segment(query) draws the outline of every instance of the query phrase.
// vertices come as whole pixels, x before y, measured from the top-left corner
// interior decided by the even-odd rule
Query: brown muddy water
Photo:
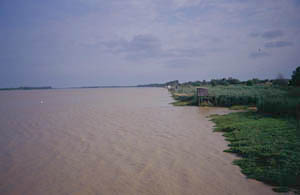
[[[206,116],[217,113],[227,113],[227,109],[219,108],[175,107],[169,104],[172,100],[167,90],[156,88],[123,88],[121,89],[86,89],[31,91],[0,91],[0,194],[58,195],[63,194],[140,195],[144,194],[151,195],[181,195],[254,194],[274,194],[270,187],[256,181],[247,179],[241,173],[237,166],[232,165],[233,155],[222,152],[228,147],[221,134],[212,132],[213,125]]]

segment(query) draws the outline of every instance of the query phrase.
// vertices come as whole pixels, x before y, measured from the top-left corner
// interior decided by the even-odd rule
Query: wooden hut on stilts
[[[200,87],[196,88],[197,90],[197,94],[198,104],[199,106],[204,103],[210,104],[209,103],[209,96],[208,89],[204,88],[198,88]]]

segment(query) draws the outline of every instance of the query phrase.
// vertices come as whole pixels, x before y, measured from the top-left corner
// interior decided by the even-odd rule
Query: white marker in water
[[[43,101],[41,99],[40,104],[43,104]]]

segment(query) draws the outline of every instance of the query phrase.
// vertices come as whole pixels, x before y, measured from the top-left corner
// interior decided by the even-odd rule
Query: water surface
[[[19,91],[0,91],[0,194],[29,194],[33,195],[64,194],[85,194],[156,195],[177,195],[241,194],[274,194],[270,187],[253,180],[247,180],[241,173],[237,166],[232,165],[233,155],[222,152],[228,147],[221,134],[212,132],[213,124],[206,118],[209,114],[229,112],[225,109],[218,108],[174,107],[168,104],[172,101],[167,90],[156,88],[123,88],[121,89],[90,89]]]

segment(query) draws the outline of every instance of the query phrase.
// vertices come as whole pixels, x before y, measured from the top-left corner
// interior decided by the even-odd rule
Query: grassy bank
[[[273,96],[275,97],[271,97],[265,98],[263,97],[258,99],[256,106],[258,110],[260,113],[264,113],[271,114],[277,116],[283,116],[300,117],[300,96],[298,97],[287,96],[279,97]]]
[[[188,94],[176,93],[172,93],[172,96],[175,101],[175,102],[171,103],[175,106],[196,106],[197,104],[197,100],[196,96]]]
[[[288,95],[290,88],[286,87],[280,87],[261,85],[248,86],[244,85],[237,85],[219,86],[215,86],[208,85],[204,86],[199,86],[208,89],[209,96],[205,98],[209,101],[204,103],[204,105],[228,107],[239,105],[254,106],[260,101],[261,102],[265,100],[273,97],[282,98]],[[175,90],[171,91],[173,95],[174,94],[182,94],[183,96],[196,96],[196,91],[196,86],[180,85]],[[185,101],[184,100],[177,100],[179,101]],[[195,97],[196,102],[197,98]],[[176,98],[179,99],[181,98]]]
[[[294,118],[277,118],[271,117],[254,112],[244,112],[240,113],[233,113],[226,115],[216,115],[212,116],[212,121],[216,123],[215,131],[224,132],[225,139],[230,142],[229,146],[230,148],[225,151],[235,153],[241,157],[243,157],[233,162],[240,167],[242,172],[250,178],[256,179],[275,186],[274,190],[280,192],[287,191],[291,189],[299,193],[300,187],[300,130],[297,126],[297,120]]]
[[[283,87],[256,85],[252,86],[240,85],[231,85],[227,86],[203,86],[209,90],[208,102],[204,102],[204,106],[223,106],[235,110],[248,110],[248,112],[234,113],[220,116],[218,115],[212,116],[212,121],[216,123],[216,131],[224,132],[225,139],[230,142],[228,152],[235,153],[242,158],[234,161],[234,164],[240,166],[241,170],[246,176],[269,184],[274,186],[274,190],[278,192],[284,192],[292,190],[300,194],[300,94],[300,89],[295,87]],[[196,87],[183,85],[178,87],[171,93],[181,92],[173,96],[176,101],[175,105],[197,105],[196,91]]]
[[[253,107],[257,107],[257,110],[261,113],[266,113],[279,116],[283,116],[300,117],[300,88],[287,86],[283,87],[274,86],[258,85],[248,86],[242,85],[214,86],[200,86],[208,89],[209,96],[205,97],[205,101],[202,101],[201,106],[209,106],[232,107],[239,106],[246,107],[248,106]],[[196,86],[179,85],[176,89],[170,91],[176,101],[173,105],[198,105],[196,94]]]
[[[234,110],[247,110],[246,112],[234,113],[220,116],[218,115],[212,116],[212,121],[216,123],[215,131],[224,132],[225,139],[230,142],[228,152],[234,153],[241,157],[233,163],[238,165],[246,176],[273,185],[276,192],[285,192],[291,190],[300,193],[300,71],[300,67],[294,72],[291,80],[280,78],[276,80],[264,80],[254,79],[242,82],[234,78],[212,80],[208,82],[204,81],[188,82],[180,84],[178,82],[172,87],[168,87],[173,96],[176,101],[173,105],[198,105],[198,98],[196,94],[197,87],[206,88],[207,92],[205,96],[199,97],[200,106],[216,106],[227,107]]]
[[[256,85],[250,86],[239,84],[235,85],[229,85],[225,86],[221,85],[216,86],[208,85],[197,86],[183,85],[179,85],[175,91],[181,94],[185,94],[194,95],[197,87],[200,87],[207,88],[210,96],[248,96],[252,97],[263,96],[282,96],[286,95],[288,91],[291,87],[282,87],[267,85]]]

